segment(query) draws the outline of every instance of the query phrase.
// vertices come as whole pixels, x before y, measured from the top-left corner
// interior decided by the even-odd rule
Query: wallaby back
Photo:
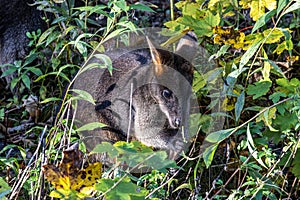
[[[175,158],[175,156],[183,150],[188,139],[188,120],[190,105],[191,87],[193,76],[193,67],[191,63],[180,55],[163,49],[156,48],[147,38],[148,47],[131,50],[126,50],[113,51],[105,54],[111,58],[114,70],[112,77],[107,70],[93,69],[81,74],[73,87],[79,89],[85,88],[86,91],[93,95],[96,101],[96,106],[91,106],[91,104],[85,101],[79,101],[76,118],[85,123],[97,121],[108,125],[102,129],[83,133],[84,141],[90,151],[95,145],[103,141],[107,141],[113,143],[121,140],[125,141],[138,140],[148,146],[152,146],[156,149],[163,149],[168,151],[171,158]],[[193,56],[193,52],[198,44],[192,39],[183,38],[189,42],[181,42],[181,47],[177,47],[176,51],[180,54],[189,50],[189,56]],[[98,62],[100,61],[94,60],[90,62]]]

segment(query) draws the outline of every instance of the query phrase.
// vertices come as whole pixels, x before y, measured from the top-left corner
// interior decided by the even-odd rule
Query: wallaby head
[[[159,105],[160,110],[165,114],[168,120],[170,128],[177,129],[182,125],[181,107],[177,98],[173,92],[168,88],[158,84],[156,85],[151,85],[149,88],[149,93],[155,102],[155,104]]]
[[[177,129],[182,125],[181,107],[179,103],[178,99],[172,90],[165,86],[159,84],[159,79],[168,79],[172,77],[166,77],[169,66],[164,66],[169,63],[174,55],[168,55],[172,57],[167,59],[163,57],[163,53],[160,53],[151,42],[148,37],[146,37],[149,47],[153,64],[152,65],[153,70],[154,74],[153,80],[156,80],[149,87],[149,93],[155,102],[159,107],[162,113],[167,117],[168,121],[168,125],[170,128]],[[174,76],[171,78],[176,78],[174,73]],[[176,63],[170,63],[173,65]],[[177,90],[180,88],[176,88]]]
[[[163,149],[168,151],[171,158],[175,158],[184,148],[187,141],[188,121],[190,105],[191,87],[193,76],[193,67],[191,63],[180,55],[163,49],[156,48],[148,38],[146,38],[149,47],[126,51],[123,53],[108,53],[112,60],[114,70],[112,76],[105,69],[95,85],[89,85],[96,100],[95,113],[88,116],[108,125],[109,126],[86,136],[91,139],[85,141],[90,150],[94,147],[96,142],[106,141],[115,142],[119,140],[138,140],[146,145],[154,147],[156,149]],[[177,48],[178,53],[183,52],[183,48],[190,48],[190,57],[196,49],[196,43],[194,40],[193,45],[183,45]],[[94,72],[87,75],[83,75],[91,80],[98,74]],[[78,114],[79,119],[83,119],[85,114],[82,112]],[[84,103],[79,105],[85,112]]]

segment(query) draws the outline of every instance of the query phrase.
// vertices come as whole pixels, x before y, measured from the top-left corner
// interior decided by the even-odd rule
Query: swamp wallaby
[[[185,36],[181,40],[175,53],[162,49],[156,48],[147,37],[146,47],[132,49],[114,50],[105,54],[111,58],[114,69],[112,75],[105,69],[96,69],[88,70],[79,75],[72,88],[84,90],[90,93],[96,99],[96,105],[80,100],[77,107],[76,118],[84,124],[96,121],[106,124],[107,126],[99,130],[87,131],[83,133],[83,139],[89,150],[93,149],[95,145],[103,141],[107,141],[113,143],[117,141],[126,141],[137,140],[148,146],[158,149],[166,150],[169,154],[169,158],[175,158],[185,147],[188,137],[188,121],[190,106],[191,87],[193,76],[193,67],[189,61],[193,58],[195,52],[197,47],[197,41],[191,36]],[[97,58],[93,58],[89,63],[100,62]]]

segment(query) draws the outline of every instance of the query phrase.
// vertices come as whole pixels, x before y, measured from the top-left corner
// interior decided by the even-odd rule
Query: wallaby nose
[[[175,118],[174,122],[174,126],[177,128],[179,128],[181,124],[181,119],[179,118]]]

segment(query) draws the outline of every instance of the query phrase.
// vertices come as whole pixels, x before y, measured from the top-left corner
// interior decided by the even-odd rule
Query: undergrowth
[[[193,89],[200,106],[199,120],[195,122],[199,127],[188,152],[176,161],[168,160],[166,152],[153,150],[137,142],[105,143],[97,147],[96,152],[105,152],[118,161],[113,167],[104,168],[101,163],[89,163],[86,150],[78,135],[78,128],[72,126],[74,121],[71,111],[72,97],[68,95],[68,86],[87,62],[91,53],[95,51],[104,52],[106,41],[117,36],[139,30],[137,25],[148,24],[144,18],[136,19],[136,13],[152,13],[156,8],[150,4],[135,3],[131,4],[125,1],[109,1],[105,4],[89,1],[76,2],[72,0],[60,1],[39,0],[32,4],[46,13],[45,19],[49,25],[46,31],[37,30],[27,34],[31,50],[25,58],[6,65],[10,67],[1,77],[8,76],[13,73],[17,75],[7,88],[17,91],[18,95],[13,95],[8,91],[0,105],[1,138],[0,163],[0,199],[46,199],[50,196],[63,199],[90,198],[120,199],[210,199],[298,199],[300,187],[300,154],[298,150],[300,142],[300,80],[299,67],[300,37],[299,26],[300,4],[298,0],[226,1],[221,0],[201,1],[180,1],[175,4],[176,12],[182,15],[164,24],[167,28],[184,34],[192,30],[198,36],[198,42],[211,56],[206,58],[215,64],[211,67],[196,62]],[[133,173],[141,164],[151,170],[144,174]],[[175,43],[181,35],[174,35],[164,45]],[[128,169],[121,168],[125,158],[132,162]],[[104,66],[111,70],[109,61],[103,56]],[[70,170],[72,175],[65,177],[58,173]],[[78,92],[87,100],[91,97],[87,94]],[[91,179],[87,180],[83,174],[88,174]],[[95,128],[102,124],[93,124],[91,128]]]

